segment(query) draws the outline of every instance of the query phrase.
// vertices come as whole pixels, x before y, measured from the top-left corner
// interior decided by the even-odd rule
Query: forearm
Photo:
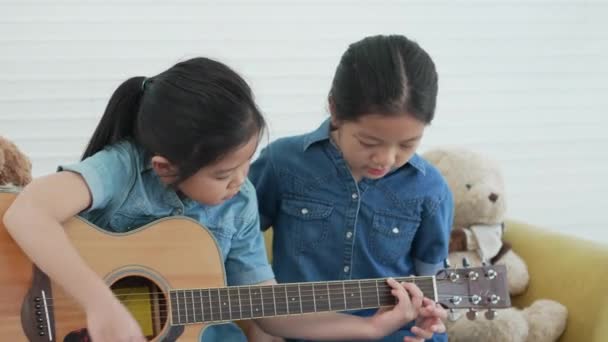
[[[296,338],[320,340],[345,340],[368,339],[375,339],[379,338],[379,334],[374,328],[368,319],[352,315],[330,312],[323,313],[267,318],[255,320],[263,330],[272,335],[292,338]]]
[[[77,300],[81,305],[86,306],[112,293],[99,277],[90,268],[80,256],[66,235],[63,227],[53,215],[40,208],[36,201],[35,196],[25,195],[18,197],[9,209],[3,219],[9,233],[27,256],[43,271]]]

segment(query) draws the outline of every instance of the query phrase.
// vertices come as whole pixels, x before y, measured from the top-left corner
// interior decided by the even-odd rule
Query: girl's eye
[[[226,180],[231,176],[227,175],[226,176],[222,176],[221,177],[219,176],[215,178],[218,180]]]
[[[401,145],[401,148],[405,150],[408,150],[412,148],[412,146],[408,145]]]
[[[375,147],[376,145],[377,144],[366,143],[362,141],[359,141],[360,144],[365,147],[372,148],[370,147]]]

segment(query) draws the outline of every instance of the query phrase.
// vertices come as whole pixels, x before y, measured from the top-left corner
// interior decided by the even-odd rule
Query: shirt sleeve
[[[254,197],[251,205],[247,206],[244,217],[250,218],[233,237],[230,251],[225,262],[228,285],[232,286],[237,285],[246,285],[259,283],[267,280],[274,279],[274,274],[267,258],[264,238],[260,229],[260,222]],[[255,193],[252,188],[252,194],[255,198]]]
[[[256,190],[262,230],[266,230],[275,223],[279,205],[280,190],[280,186],[272,156],[271,144],[261,151],[260,156],[255,160],[250,169],[249,177]]]
[[[421,225],[418,230],[413,245],[413,256],[417,275],[435,275],[437,271],[443,268],[443,262],[448,256],[449,241],[454,209],[452,195],[446,184],[439,199],[431,208],[424,209]]]
[[[81,175],[85,181],[91,194],[92,199],[91,206],[85,212],[106,207],[112,200],[129,189],[135,173],[135,149],[130,143],[120,143],[108,147],[87,158],[81,162],[69,165],[62,165],[58,167],[58,171],[69,171],[77,173]]]

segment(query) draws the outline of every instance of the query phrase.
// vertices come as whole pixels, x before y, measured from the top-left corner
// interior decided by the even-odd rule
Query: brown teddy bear
[[[28,184],[32,179],[32,173],[31,175],[32,166],[28,157],[12,142],[4,137],[0,136],[0,186],[4,188],[21,188]]]
[[[506,206],[505,186],[501,171],[497,163],[486,156],[466,149],[452,148],[437,149],[425,152],[422,156],[436,167],[446,179],[454,198],[455,211],[450,243],[449,261],[453,266],[460,265],[465,257],[473,268],[481,266],[483,262],[490,264],[506,265],[509,293],[513,296],[524,292],[529,282],[528,269],[523,259],[506,243],[502,239]],[[556,341],[565,329],[567,314],[566,307],[552,300],[539,300],[523,310],[512,308],[497,311],[498,315],[492,320],[486,319],[484,315],[478,315],[476,319],[471,321],[465,318],[462,311],[451,312],[447,323],[449,340],[455,342],[463,341],[528,342],[545,342]]]

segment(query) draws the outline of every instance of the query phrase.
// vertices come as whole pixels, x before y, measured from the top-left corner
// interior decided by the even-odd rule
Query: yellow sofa
[[[540,298],[553,299],[568,307],[568,319],[566,329],[559,342],[608,342],[608,245],[595,243],[558,233],[520,222],[510,221],[506,224],[505,239],[511,243],[514,249],[527,263],[531,279],[529,286],[525,293],[513,298],[513,305],[521,308]]]
[[[513,305],[520,308],[527,306],[536,299],[542,298],[555,300],[568,307],[568,320],[566,329],[559,342],[608,342],[608,245],[595,243],[565,235],[516,221],[507,221],[504,238],[511,243],[514,249],[527,263],[531,277],[529,286],[525,293],[512,299]],[[269,260],[271,260],[272,242],[272,230],[270,229],[264,233]]]

